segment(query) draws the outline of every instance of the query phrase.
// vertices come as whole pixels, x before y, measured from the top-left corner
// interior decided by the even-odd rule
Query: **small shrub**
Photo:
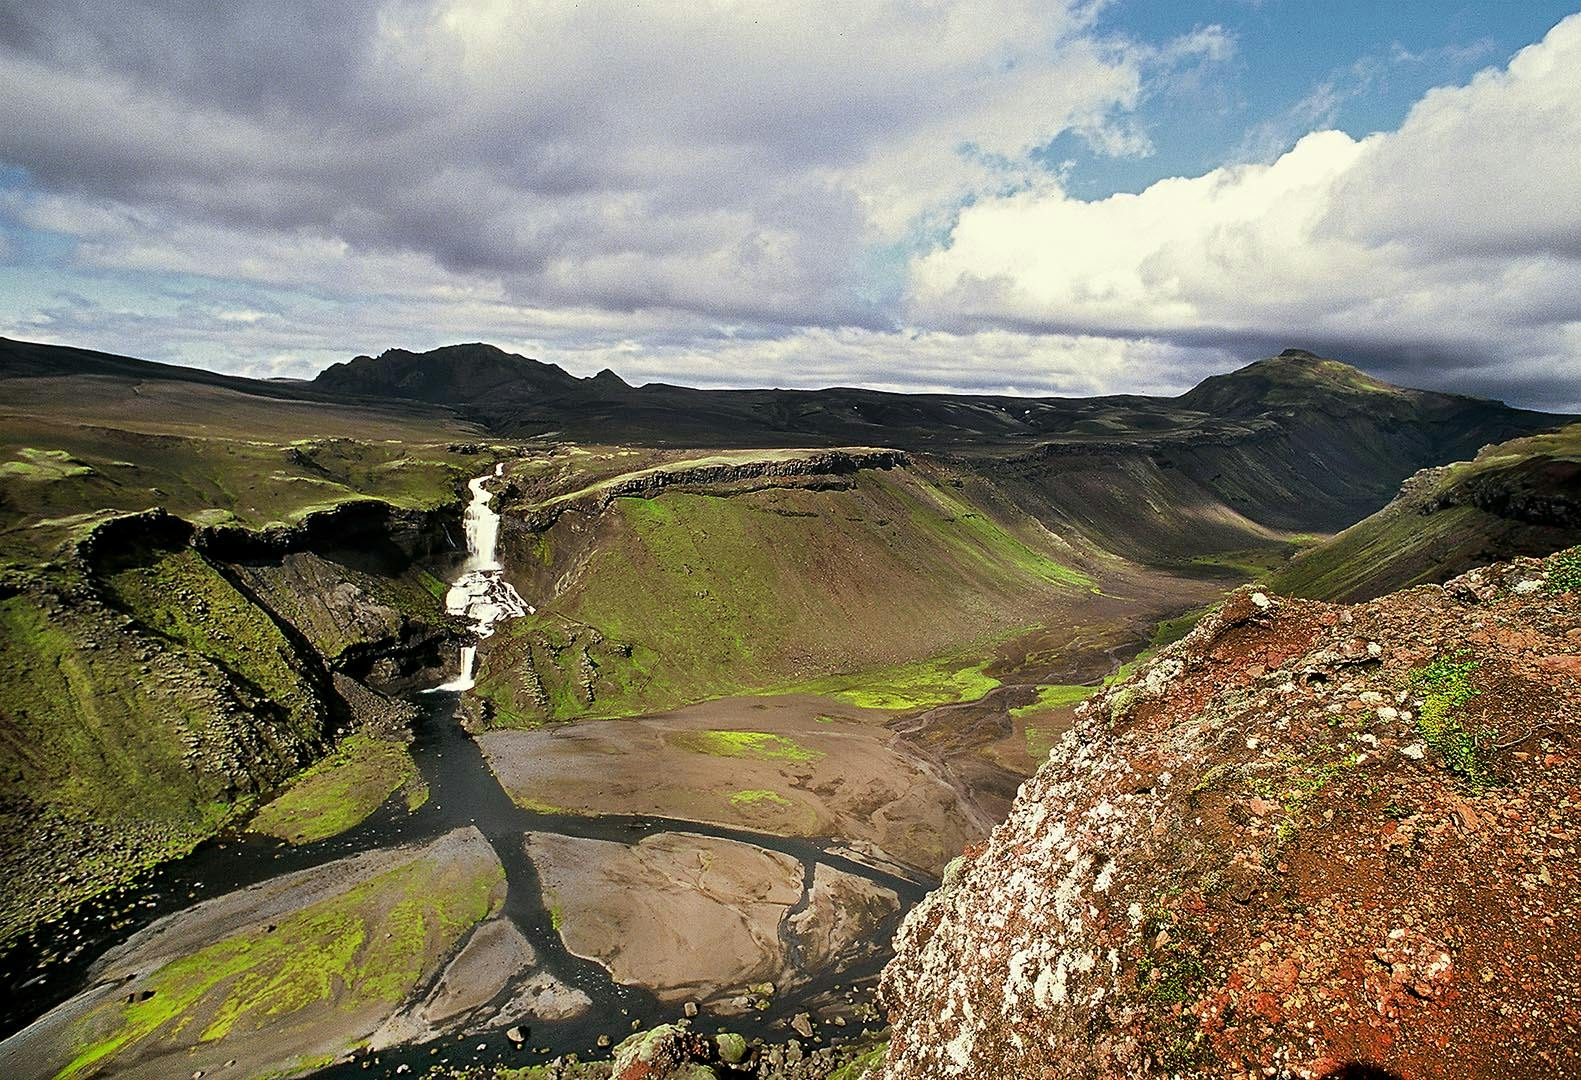
[[[1466,727],[1460,714],[1465,704],[1479,693],[1473,680],[1479,664],[1466,650],[1440,657],[1413,675],[1412,685],[1424,698],[1417,719],[1417,727],[1424,740],[1443,760],[1449,769],[1479,788],[1488,786],[1493,779],[1482,754],[1490,733],[1484,730],[1473,732]]]
[[[1581,592],[1581,545],[1557,553],[1549,557],[1546,561],[1547,580],[1546,587],[1549,592],[1557,593],[1566,592]]]

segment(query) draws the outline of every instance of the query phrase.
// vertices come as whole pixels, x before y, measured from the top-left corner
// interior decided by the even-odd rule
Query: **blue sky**
[[[0,95],[12,113],[0,130],[0,332],[254,374],[304,376],[355,353],[483,339],[590,374],[608,365],[628,377],[717,385],[831,385],[1029,393],[1170,392],[1290,344],[1317,348],[1399,381],[1581,410],[1581,56],[1581,19],[1555,3],[1298,3],[1293,0],[980,0],[941,4],[742,1],[714,6],[503,0],[350,0],[283,18],[251,5],[192,6],[172,0],[0,0]]]
[[[1434,86],[1463,81],[1480,68],[1503,61],[1576,9],[1573,3],[1536,2],[1478,3],[1356,0],[1201,0],[1167,3],[1121,0],[1104,9],[1098,28],[1143,41],[1165,41],[1208,25],[1220,25],[1234,40],[1234,58],[1208,76],[1184,86],[1160,86],[1141,109],[1154,150],[1145,157],[1109,157],[1092,154],[1078,137],[1067,135],[1056,140],[1047,156],[1055,162],[1074,160],[1071,190],[1088,198],[1141,189],[1163,177],[1197,175],[1231,160],[1262,160],[1287,148],[1316,121],[1358,137],[1396,127],[1423,93]]]

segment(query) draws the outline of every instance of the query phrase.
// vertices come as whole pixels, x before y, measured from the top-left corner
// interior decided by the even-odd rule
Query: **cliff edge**
[[[1279,598],[1247,588],[1127,681],[1090,702],[987,842],[952,865],[943,885],[906,919],[882,985],[893,1028],[885,1080],[1171,1076],[1343,1077],[1581,1076],[1580,863],[1576,848],[1581,816],[1581,548],[1540,560],[1522,559],[1351,607]]]

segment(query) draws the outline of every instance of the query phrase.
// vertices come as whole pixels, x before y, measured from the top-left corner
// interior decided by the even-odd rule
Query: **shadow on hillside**
[[[1380,1066],[1362,1062],[1349,1062],[1324,1075],[1320,1080],[1403,1080],[1400,1076]]]

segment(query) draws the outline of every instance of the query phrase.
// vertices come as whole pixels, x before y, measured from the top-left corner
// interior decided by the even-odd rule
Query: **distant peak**
[[[630,384],[610,368],[605,368],[598,372],[591,380],[594,384],[630,388]]]
[[[1406,392],[1343,362],[1326,358],[1304,349],[1292,348],[1224,374],[1210,377],[1179,399],[1189,407],[1222,415],[1255,415],[1270,407],[1304,406],[1322,402],[1375,402],[1383,395],[1399,395]]]
[[[365,394],[411,398],[442,403],[490,400],[502,395],[564,393],[580,382],[558,367],[500,349],[486,343],[474,342],[447,346],[419,353],[399,348],[387,349],[375,358],[363,355],[348,363],[334,364],[319,374],[313,384],[326,389]]]

